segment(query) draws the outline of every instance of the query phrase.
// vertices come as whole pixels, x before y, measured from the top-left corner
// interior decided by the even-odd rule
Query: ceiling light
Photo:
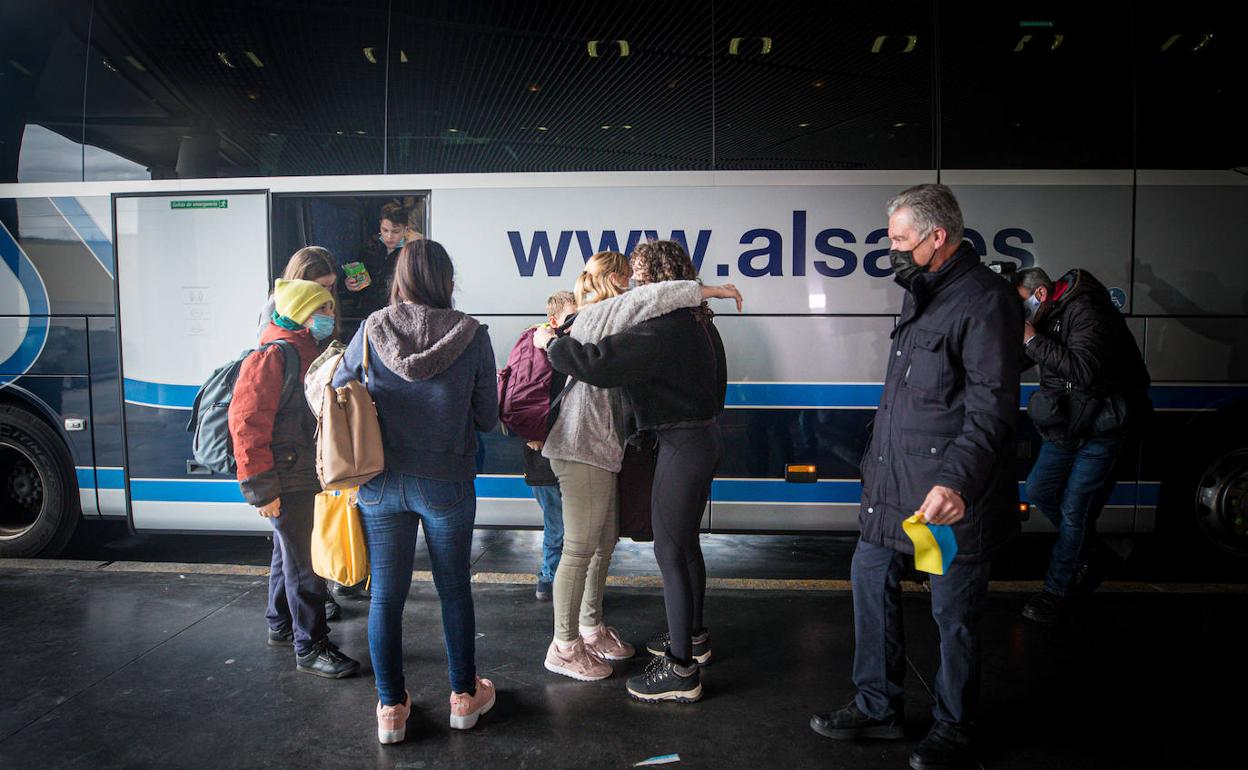
[[[1211,40],[1214,34],[1208,33],[1203,36],[1201,40],[1192,51],[1194,53],[1201,51]]]
[[[400,50],[400,63],[408,63],[409,60],[404,50]]]
[[[528,86],[528,91],[532,93],[536,93],[540,92],[541,88],[540,84],[534,83],[530,83]]]
[[[814,88],[818,89],[822,88],[826,85],[826,81],[822,79],[818,79],[814,81],[811,84]]]
[[[111,62],[108,58],[104,57],[101,60],[104,67],[110,71],[115,73],[119,71],[117,69]]]
[[[545,126],[541,126],[537,127],[538,132],[539,131],[543,131],[544,132],[548,130],[549,129]]]
[[[1024,34],[1020,39],[1014,48],[1013,52],[1017,53],[1022,51],[1027,43],[1032,39],[1032,35],[1028,34]]]
[[[609,125],[603,125],[602,124],[601,129],[606,130],[610,129],[612,127]]]
[[[630,125],[623,125],[622,128],[627,130],[632,128],[632,126]]]
[[[460,129],[456,128],[448,128],[448,132],[453,133],[458,133]]]
[[[884,35],[876,37],[870,50],[871,53],[880,53],[883,45],[887,38],[888,37]]]
[[[362,51],[364,56],[368,62],[372,64],[376,64],[377,62],[375,55],[375,47],[366,47],[362,49]]]
[[[9,64],[15,69],[26,76],[29,77],[33,76],[32,72],[18,62],[10,59]]]
[[[907,124],[904,122],[897,122],[893,124],[893,128],[897,128],[903,127]]]
[[[918,37],[915,35],[907,35],[907,44],[902,53],[909,53],[913,51],[917,45]]]
[[[1160,49],[1161,52],[1166,52],[1181,38],[1181,34],[1173,34],[1163,43]]]
[[[805,128],[810,126],[810,124],[809,123],[803,122],[804,123],[799,123],[798,126],[800,128]]]
[[[357,130],[356,129],[355,134],[360,135],[365,135],[366,133],[365,131],[361,130]]]
[[[1055,34],[1054,39],[1050,47],[1050,51],[1055,51],[1062,43],[1064,39],[1064,35],[1060,34]]]
[[[344,135],[344,131],[340,130],[336,130],[335,133],[336,135],[340,136]]]
[[[237,68],[231,61],[227,53],[225,52],[217,52],[217,58],[229,68]]]
[[[263,68],[264,64],[260,58],[252,51],[244,51],[245,56],[258,68]]]
[[[147,71],[145,67],[133,56],[127,55],[125,58],[129,64],[137,70],[143,72]]]

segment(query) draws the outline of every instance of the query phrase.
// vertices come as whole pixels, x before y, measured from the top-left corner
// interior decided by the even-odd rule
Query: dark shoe
[[[912,754],[909,761],[911,767],[915,770],[953,770],[970,765],[972,736],[969,729],[953,723],[937,721]]]
[[[1071,583],[1070,594],[1075,597],[1085,597],[1096,591],[1104,581],[1105,574],[1103,561],[1095,556],[1077,570]]]
[[[900,712],[884,720],[874,719],[865,715],[852,700],[848,705],[838,711],[826,714],[814,714],[810,721],[810,727],[816,732],[826,737],[839,740],[876,739],[900,739],[904,737],[904,720]]]
[[[712,655],[709,639],[709,632],[706,628],[695,631],[691,639],[692,645],[692,657],[699,666],[706,665],[711,661]],[[668,632],[664,632],[653,637],[647,642],[646,648],[649,653],[655,656],[664,656],[670,652],[670,636]]]
[[[294,637],[293,630],[289,627],[275,629],[269,628],[267,634],[267,643],[270,646],[285,647],[293,647],[294,643]]]
[[[669,656],[655,657],[648,663],[643,674],[630,678],[627,682],[627,691],[633,699],[644,702],[655,702],[670,701],[680,703],[694,703],[702,698],[702,690],[700,679],[700,671],[697,665],[692,665],[687,670]]]
[[[544,602],[548,602],[552,600],[552,593],[553,587],[551,582],[538,578],[535,596],[538,601]]]
[[[339,619],[341,615],[341,610],[340,606],[331,595],[327,595],[325,603],[325,616],[327,621],[334,621]]]
[[[358,673],[360,666],[358,662],[341,653],[328,639],[324,639],[314,645],[311,651],[305,655],[296,655],[298,671],[332,679],[338,679],[353,676]]]
[[[346,586],[329,581],[329,589],[331,596],[340,599],[360,599],[365,600],[369,599],[371,595],[367,587],[367,583],[361,583],[354,586]]]
[[[1066,604],[1065,599],[1049,592],[1043,591],[1031,597],[1022,610],[1023,617],[1039,624],[1048,625],[1056,624],[1060,620]]]

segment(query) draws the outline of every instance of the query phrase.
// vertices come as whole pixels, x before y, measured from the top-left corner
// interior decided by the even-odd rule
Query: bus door
[[[130,521],[136,529],[167,531],[266,531],[268,526],[245,502],[234,477],[215,476],[193,462],[192,435],[185,429],[198,388],[212,371],[257,345],[258,318],[269,291],[268,249],[269,245],[268,191],[116,195],[113,200],[116,237],[118,311],[120,332],[126,476]]]

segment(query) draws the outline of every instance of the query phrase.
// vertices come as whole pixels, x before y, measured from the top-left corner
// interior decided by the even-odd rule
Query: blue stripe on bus
[[[725,503],[774,503],[857,504],[861,497],[861,482],[846,480],[822,481],[812,484],[794,484],[775,479],[721,479],[713,481],[711,501]],[[148,502],[178,502],[245,503],[237,482],[221,480],[153,479],[131,481],[133,500]],[[478,498],[513,499],[529,499],[533,494],[521,476],[490,476],[476,478],[475,488]],[[1118,482],[1106,504],[1117,506],[1155,506],[1159,500],[1160,486],[1157,482]],[[79,468],[80,483],[90,478],[91,470]],[[121,471],[111,469],[100,472],[102,480]],[[1020,501],[1026,502],[1024,484],[1019,482]]]
[[[125,401],[134,403],[172,409],[191,409],[200,386],[179,385],[148,382],[126,378],[124,382]]]
[[[733,408],[834,408],[873,409],[880,403],[883,385],[869,383],[728,383],[726,406]],[[1154,406],[1159,409],[1212,409],[1235,400],[1248,399],[1248,385],[1154,385],[1151,390]],[[199,386],[156,383],[126,378],[124,382],[126,400],[135,404],[174,409],[191,409]],[[1022,385],[1020,396],[1020,407],[1024,407],[1037,385]]]
[[[52,201],[110,277],[114,277],[115,265],[113,245],[110,236],[98,227],[75,197],[53,197]]]

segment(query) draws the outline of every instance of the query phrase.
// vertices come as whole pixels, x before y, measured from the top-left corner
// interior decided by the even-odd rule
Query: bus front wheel
[[[1200,528],[1206,537],[1223,550],[1241,557],[1248,556],[1248,449],[1237,449],[1222,455],[1213,461],[1202,474],[1195,490],[1195,511]]]
[[[43,421],[26,410],[10,406],[0,406],[0,557],[14,558],[57,555],[71,539],[80,517],[67,449],[59,435]]]

